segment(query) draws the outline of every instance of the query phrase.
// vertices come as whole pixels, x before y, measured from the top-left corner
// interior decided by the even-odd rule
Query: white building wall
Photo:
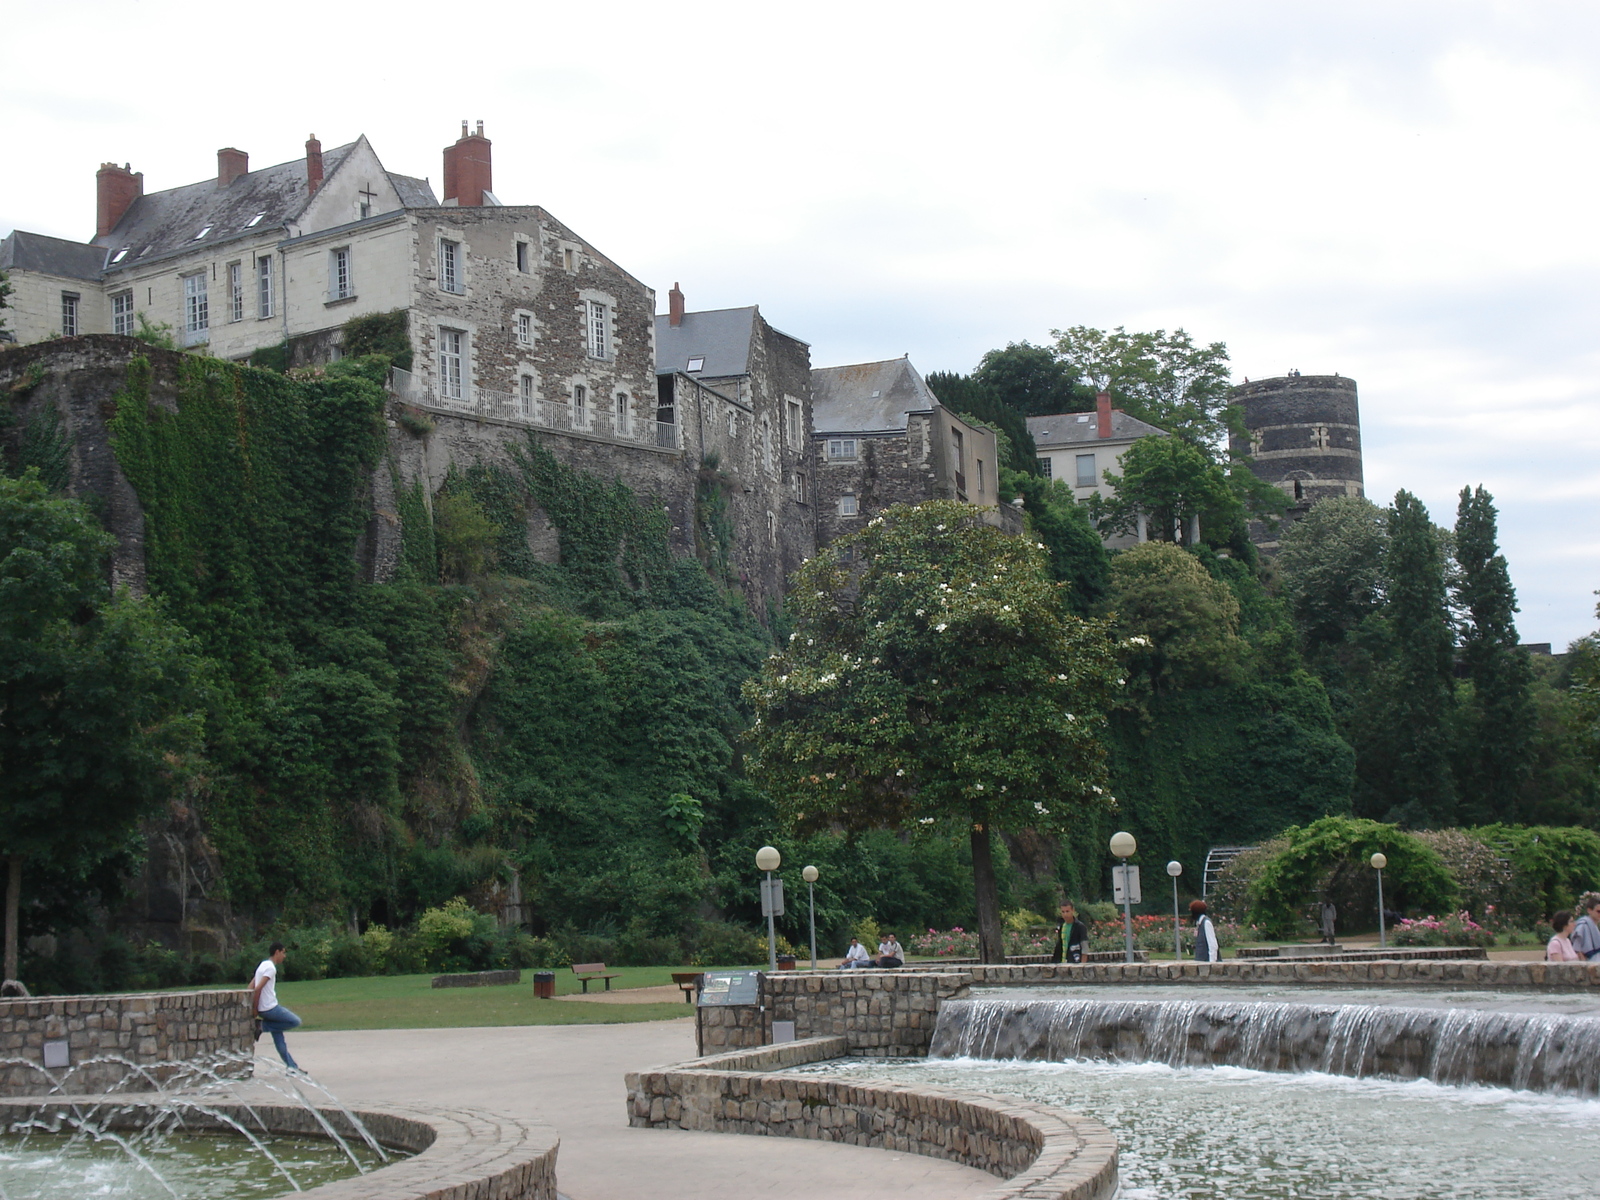
[[[95,282],[54,276],[26,270],[11,270],[6,273],[11,289],[4,309],[0,309],[0,321],[19,343],[34,342],[63,335],[63,294],[78,295],[78,334],[109,332],[109,316],[103,293]]]

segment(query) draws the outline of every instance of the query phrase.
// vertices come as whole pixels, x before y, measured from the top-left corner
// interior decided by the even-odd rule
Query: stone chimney
[[[1103,439],[1112,437],[1112,416],[1111,397],[1108,391],[1099,391],[1096,396],[1097,430],[1097,437]]]
[[[218,150],[218,168],[217,183],[219,188],[227,187],[236,179],[248,172],[248,154],[235,148],[230,147]]]
[[[483,206],[483,193],[492,191],[491,143],[484,135],[482,121],[477,122],[476,132],[469,135],[467,122],[463,120],[461,139],[443,151],[443,177],[444,204],[466,207]]]
[[[685,297],[676,281],[673,287],[669,292],[669,326],[676,327],[681,326],[685,310]]]
[[[115,228],[132,205],[143,193],[143,173],[132,173],[128,163],[119,168],[115,163],[103,163],[97,173],[97,237],[104,237]]]
[[[320,187],[324,177],[324,171],[321,144],[313,132],[306,141],[306,164],[308,195],[314,195]]]

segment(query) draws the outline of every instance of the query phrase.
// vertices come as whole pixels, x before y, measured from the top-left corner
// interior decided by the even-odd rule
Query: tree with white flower
[[[1063,586],[1050,580],[1046,551],[983,522],[980,510],[948,500],[897,507],[801,567],[789,599],[798,637],[744,689],[759,719],[751,732],[751,774],[770,790],[794,830],[891,828],[966,836],[971,845],[981,952],[985,962],[1004,959],[991,843],[997,829],[1065,833],[1085,812],[1110,808],[1102,733],[1120,672],[1106,625],[1070,614]]]

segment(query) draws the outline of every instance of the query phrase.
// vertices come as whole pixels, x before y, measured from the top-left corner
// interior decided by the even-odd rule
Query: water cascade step
[[[1588,1097],[1600,1095],[1600,1017],[1553,1014],[1351,1004],[1231,1001],[1074,999],[1036,1000],[975,999],[946,1001],[940,1009],[929,1057],[1048,1061],[1099,1060],[1163,1063],[1174,1066],[1231,1065],[1266,1071],[1311,1072],[1404,1080],[1422,1077],[1443,1084],[1478,1084]]]

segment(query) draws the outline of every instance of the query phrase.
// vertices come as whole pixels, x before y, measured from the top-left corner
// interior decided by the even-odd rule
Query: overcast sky
[[[465,119],[485,121],[501,200],[543,205],[664,296],[680,280],[692,310],[758,303],[771,323],[809,342],[817,366],[910,354],[921,371],[970,370],[985,350],[1073,325],[1175,328],[1228,344],[1237,377],[1340,372],[1360,384],[1367,494],[1382,504],[1407,487],[1450,525],[1461,486],[1482,484],[1495,495],[1527,640],[1564,643],[1595,628],[1593,590],[1600,585],[1600,381],[1597,377],[1597,148],[1600,131],[1600,8],[1592,4],[1352,3],[830,3],[477,3],[461,7],[79,2],[10,11],[0,107],[9,134],[0,181],[0,225],[85,240],[94,232],[94,171],[102,160],[130,162],[153,192],[213,175],[218,147],[239,146],[257,167],[300,157],[308,132],[333,147],[366,132],[390,170],[441,179],[440,153]]]

